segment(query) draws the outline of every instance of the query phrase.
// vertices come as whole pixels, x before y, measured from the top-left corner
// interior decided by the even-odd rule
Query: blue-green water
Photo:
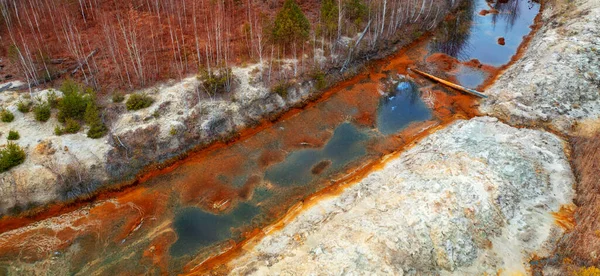
[[[377,127],[382,134],[389,135],[394,134],[405,128],[410,124],[414,122],[418,122],[427,120],[431,118],[431,112],[422,100],[418,88],[414,83],[406,81],[398,84],[394,92],[381,98],[380,101],[377,114]]]
[[[180,211],[176,216],[173,225],[178,237],[177,241],[170,247],[170,254],[174,256],[192,255],[202,248],[224,240],[231,239],[233,235],[231,229],[240,227],[248,223],[259,213],[259,208],[245,203],[241,203],[230,213],[218,215],[212,214],[195,207],[186,208]]]
[[[362,156],[367,154],[364,143],[368,138],[368,134],[364,131],[360,130],[354,125],[350,123],[343,123],[336,128],[332,137],[324,147],[320,149],[305,149],[296,151],[289,154],[284,161],[271,167],[266,171],[265,178],[277,185],[282,186],[294,186],[305,185],[314,180],[316,176],[311,172],[312,168],[320,162],[327,160],[331,161],[331,165],[325,169],[324,173],[330,170],[334,170],[339,169]]]

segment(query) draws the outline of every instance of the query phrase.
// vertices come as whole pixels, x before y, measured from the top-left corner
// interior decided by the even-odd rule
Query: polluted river
[[[465,1],[460,10],[449,16],[437,30],[427,34],[388,58],[370,63],[366,72],[336,85],[301,110],[291,110],[275,122],[229,144],[213,146],[195,153],[175,165],[143,176],[137,185],[64,210],[40,216],[36,219],[18,218],[5,218],[0,221],[0,269],[51,271],[55,274],[103,275],[175,274],[204,271],[219,262],[218,256],[233,251],[251,237],[261,236],[261,230],[284,216],[293,206],[309,197],[324,193],[342,185],[349,185],[377,167],[385,156],[399,151],[432,132],[456,120],[477,116],[477,99],[420,77],[408,68],[416,68],[473,89],[483,90],[518,54],[531,31],[541,7],[536,1],[499,1],[491,6],[484,0]]]

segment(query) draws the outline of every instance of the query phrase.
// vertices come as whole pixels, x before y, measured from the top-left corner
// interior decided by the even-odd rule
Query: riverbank
[[[419,142],[412,148],[388,161],[385,167],[337,195],[315,199],[276,226],[265,230],[266,236],[249,243],[241,252],[241,256],[212,267],[236,275],[241,274],[272,275],[291,271],[305,273],[410,274],[527,274],[560,275],[598,272],[597,243],[597,184],[590,172],[597,168],[598,148],[592,141],[599,138],[597,63],[598,32],[600,28],[598,2],[582,0],[569,3],[560,1],[548,3],[541,19],[541,28],[531,39],[524,54],[485,91],[491,98],[481,101],[480,112],[500,119],[482,117],[456,122]]]
[[[600,245],[598,206],[598,190],[600,183],[597,179],[598,166],[600,158],[600,146],[597,142],[600,138],[600,1],[554,1],[552,8],[544,13],[544,25],[533,39],[523,58],[506,71],[489,90],[490,98],[482,103],[481,111],[486,114],[497,117],[514,126],[542,129],[555,133],[570,145],[568,153],[576,181],[575,188],[576,194],[573,199],[574,207],[565,209],[560,216],[568,230],[555,245],[551,254],[543,256],[534,256],[531,262],[532,272],[547,275],[595,275],[600,273],[600,261],[597,250]]]
[[[0,175],[0,214],[19,214],[26,210],[31,214],[39,213],[47,204],[70,202],[89,199],[98,194],[136,184],[151,176],[157,170],[177,164],[182,159],[212,145],[232,141],[247,132],[255,133],[283,114],[295,108],[299,108],[321,97],[324,91],[322,84],[317,85],[314,80],[296,80],[288,90],[280,94],[274,93],[261,82],[264,75],[262,64],[233,68],[236,81],[235,90],[230,93],[212,97],[204,94],[199,88],[200,82],[193,76],[178,82],[170,82],[139,91],[154,98],[155,102],[149,108],[133,112],[126,111],[123,105],[112,103],[107,99],[100,104],[107,107],[104,117],[111,132],[103,138],[95,140],[88,139],[81,133],[58,136],[54,135],[54,127],[59,125],[54,116],[46,123],[36,122],[31,114],[23,114],[17,110],[18,101],[44,100],[49,90],[38,91],[32,94],[5,92],[1,95],[2,106],[15,114],[15,120],[8,124],[0,124],[0,133],[7,133],[11,130],[20,131],[22,138],[15,142],[24,147],[28,157],[24,163]],[[371,58],[380,58],[395,51],[411,42],[420,28],[430,28],[422,23],[428,18],[421,17],[405,26],[406,38],[383,43],[362,49],[360,57],[342,75],[335,66],[327,72],[325,80],[335,84],[362,71]],[[442,12],[454,9],[441,2],[432,7]],[[291,70],[294,61],[282,60],[281,68]],[[436,24],[443,19],[443,15],[436,15]],[[356,38],[344,38],[347,42],[355,42]]]
[[[351,273],[364,274],[433,274],[444,273],[469,274],[526,273],[528,269],[527,258],[533,253],[547,257],[552,251],[552,245],[564,230],[556,225],[551,214],[572,201],[574,178],[563,150],[564,144],[558,137],[541,131],[513,128],[486,116],[465,121],[461,119],[450,126],[427,137],[386,164],[381,170],[374,172],[338,195],[313,202],[296,217],[277,226],[257,244],[249,245],[245,254],[228,264],[232,275],[274,275],[291,271],[308,274],[326,271],[333,274]]]

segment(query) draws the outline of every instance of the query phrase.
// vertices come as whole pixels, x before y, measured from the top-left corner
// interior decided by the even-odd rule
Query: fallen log
[[[96,48],[89,54],[88,54],[84,60],[80,62],[78,60],[79,65],[71,72],[71,75],[73,75],[81,68],[86,64],[88,63],[89,58],[96,54],[99,50],[100,49]]]
[[[58,58],[60,59],[52,59],[50,60],[50,64],[61,64],[65,62],[67,60],[63,58]]]
[[[438,82],[455,89],[463,92],[483,98],[487,98],[488,96],[479,92],[475,90],[464,87],[453,83],[434,76],[416,69],[413,69],[409,68],[409,70],[411,70],[421,75],[431,79]]]
[[[0,92],[2,92],[11,88],[12,84],[13,83],[9,83],[1,87],[0,88]]]
[[[358,46],[367,32],[371,25],[372,20],[369,20],[369,21],[363,32],[361,34],[355,44],[354,47],[351,47],[347,58],[342,67],[340,70],[340,72],[344,72],[348,66],[351,60],[353,54],[353,50],[358,47]]]

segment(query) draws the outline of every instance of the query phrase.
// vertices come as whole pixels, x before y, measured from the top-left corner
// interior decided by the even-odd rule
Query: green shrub
[[[35,119],[41,122],[45,122],[49,119],[51,115],[51,111],[50,106],[47,102],[42,104],[36,105],[33,110]]]
[[[90,127],[87,133],[87,137],[94,139],[100,138],[106,134],[107,130],[100,117],[97,105],[92,100],[88,105],[84,117],[85,121]]]
[[[107,132],[107,129],[104,124],[94,124],[96,125],[91,125],[89,131],[88,129],[87,136],[90,138],[95,139],[103,137]]]
[[[137,94],[131,94],[128,99],[126,103],[126,108],[129,110],[137,110],[149,107],[154,101],[150,96],[144,94],[140,94],[136,93]]]
[[[197,79],[201,81],[204,88],[210,95],[214,95],[225,92],[229,92],[231,87],[231,83],[233,79],[233,74],[230,68],[220,68],[222,69],[209,71],[204,69],[200,69]]]
[[[360,27],[360,26],[365,20],[368,14],[368,7],[365,5],[364,0],[345,0],[345,6],[344,10],[347,18],[354,23],[356,27]]]
[[[321,16],[322,30],[326,35],[330,36],[337,32],[338,26],[338,16],[339,10],[337,5],[334,0],[323,0],[321,4],[320,15]]]
[[[312,77],[315,81],[315,87],[319,90],[325,89],[327,86],[326,78],[325,77],[325,73],[319,70],[317,70],[313,72]]]
[[[7,138],[9,140],[18,140],[20,137],[20,135],[18,131],[10,130],[8,135]]]
[[[47,102],[50,108],[57,108],[60,100],[54,90],[50,90],[47,95]]]
[[[14,120],[14,115],[9,110],[3,109],[0,112],[0,119],[1,121],[6,123],[11,122]]]
[[[276,93],[280,95],[282,98],[286,99],[288,94],[288,89],[293,85],[291,84],[293,83],[289,82],[282,81],[275,85],[271,90],[272,93]]]
[[[11,168],[23,163],[26,157],[25,151],[19,146],[13,142],[9,142],[6,147],[0,150],[0,172],[5,172]]]
[[[18,109],[21,113],[28,113],[30,110],[31,106],[31,102],[27,102],[19,101],[17,105]]]
[[[416,39],[422,36],[423,34],[423,32],[419,30],[415,30],[412,35],[413,35],[413,39]]]
[[[61,89],[64,93],[64,97],[58,102],[58,106],[59,112],[57,117],[60,122],[64,122],[68,119],[82,120],[85,110],[90,99],[89,96],[82,92],[82,87],[78,84],[71,80],[66,80],[61,87]]]
[[[58,136],[60,136],[64,134],[64,133],[63,129],[59,126],[57,125],[54,130],[54,134]]]
[[[298,41],[308,39],[310,30],[310,24],[300,8],[294,0],[285,0],[283,7],[276,15],[271,35],[274,42],[282,44],[288,44],[298,42]]]
[[[70,119],[66,119],[65,126],[63,130],[61,131],[64,133],[69,133],[74,134],[72,133],[77,133],[81,128],[80,124],[76,121],[76,120],[68,118]]]
[[[123,94],[121,93],[114,93],[112,96],[112,102],[115,103],[119,103],[123,102],[125,98]]]

